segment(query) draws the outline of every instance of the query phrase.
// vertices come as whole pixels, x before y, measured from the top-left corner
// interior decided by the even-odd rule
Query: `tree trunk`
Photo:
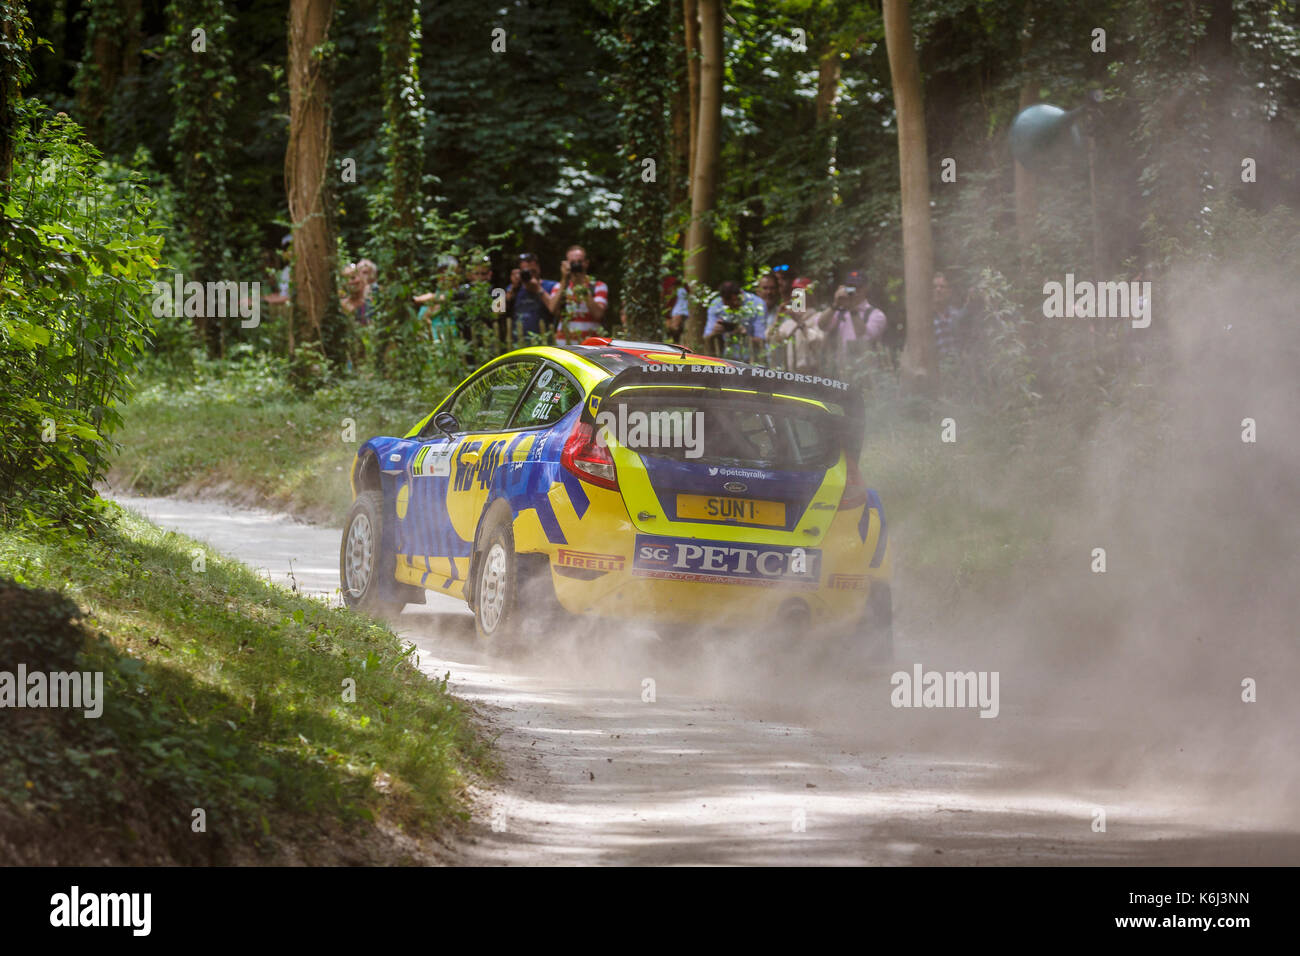
[[[1220,73],[1219,69],[1230,62],[1233,56],[1232,37],[1235,15],[1233,0],[1210,0],[1209,4],[1210,12],[1205,26],[1205,30],[1198,43],[1199,51],[1207,65],[1215,74],[1215,79],[1226,81],[1225,70]]]
[[[141,0],[95,0],[88,5],[86,48],[74,79],[79,120],[93,142],[103,146],[104,116],[122,79],[137,73],[140,35]]]
[[[122,0],[127,33],[122,39],[120,47],[120,71],[122,79],[136,76],[139,71],[139,57],[142,38],[141,31],[141,23],[143,0]]]
[[[21,42],[18,17],[14,15],[6,15],[0,21],[0,37],[10,52],[0,60],[0,192],[7,195],[9,191],[14,158],[14,140],[16,133],[16,118],[18,105],[21,100],[20,80],[29,63],[28,56],[28,47]]]
[[[817,217],[833,215],[838,201],[838,183],[836,175],[838,140],[834,119],[841,75],[841,60],[837,46],[828,38],[819,55],[818,68],[818,84],[815,102],[815,135],[821,147],[822,169],[817,172],[824,182],[824,196],[820,203],[810,206],[800,218],[811,229],[815,228],[814,222]]]
[[[901,364],[907,386],[923,391],[934,391],[938,382],[938,360],[933,331],[931,300],[933,265],[928,158],[921,77],[915,51],[907,0],[883,0],[885,34],[898,127],[906,319],[907,336]]]
[[[117,48],[118,38],[113,31],[105,29],[101,26],[90,38],[83,68],[87,71],[80,79],[77,92],[77,106],[82,116],[85,128],[92,141],[102,142],[102,117],[115,89],[118,78],[119,53]],[[93,5],[90,12],[93,18],[96,9]]]
[[[701,48],[698,118],[691,187],[691,218],[686,245],[685,277],[693,298],[686,338],[688,346],[694,348],[700,346],[706,311],[700,301],[708,283],[712,234],[712,215],[720,150],[722,92],[723,82],[723,32],[721,0],[698,0]]]
[[[700,78],[700,21],[699,0],[683,0],[684,28],[688,108],[688,159],[687,180],[693,190],[699,118]]]
[[[818,127],[824,126],[832,117],[837,100],[838,89],[841,73],[841,59],[837,48],[829,38],[819,58],[818,84],[815,107],[816,123]]]
[[[335,247],[331,226],[327,166],[332,149],[328,79],[325,63],[311,51],[327,41],[333,13],[333,0],[292,0],[289,15],[289,63],[290,129],[285,161],[285,184],[293,230],[292,317],[297,347],[313,341],[332,351],[333,342],[326,342],[326,330],[334,326],[338,307],[334,269]]]

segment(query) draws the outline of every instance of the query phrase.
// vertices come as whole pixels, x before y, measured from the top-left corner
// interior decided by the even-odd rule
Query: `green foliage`
[[[1146,214],[1141,227],[1148,246],[1164,264],[1179,241],[1206,227],[1205,204],[1216,183],[1206,163],[1215,120],[1205,106],[1213,79],[1197,55],[1198,40],[1204,38],[1210,7],[1167,2],[1148,3],[1136,12],[1135,33],[1143,39],[1141,53],[1133,59],[1132,91],[1139,110],[1135,139],[1143,165],[1138,179],[1145,199]]]
[[[88,114],[82,120],[93,141],[103,137],[103,115],[112,97],[112,87],[118,80],[117,69],[124,64],[119,61],[131,52],[132,40],[139,33],[142,10],[142,4],[124,4],[118,0],[92,0],[82,11],[85,24],[85,55],[76,65],[72,85],[76,89],[78,102],[86,106]],[[112,75],[104,76],[106,68]]]
[[[620,215],[623,262],[622,304],[633,337],[655,340],[662,330],[661,279],[671,163],[667,148],[667,108],[671,72],[668,45],[667,1],[621,0],[613,5],[619,18],[619,32],[605,36],[604,46],[611,51],[618,70],[613,75],[619,107],[621,209]]]
[[[113,431],[122,423],[118,405],[130,393],[133,365],[146,346],[151,320],[147,299],[163,242],[141,177],[99,162],[97,153],[82,141],[79,128],[63,115],[45,119],[34,100],[22,108],[12,186],[0,216],[0,245],[4,266],[0,278],[0,419],[6,439],[0,451],[0,521],[8,522],[21,515],[53,514],[64,518],[81,509],[107,468]]]
[[[104,673],[104,712],[94,720],[71,708],[10,711],[18,724],[0,738],[0,817],[8,834],[25,833],[59,862],[85,862],[90,854],[110,861],[212,863],[280,861],[286,842],[327,862],[340,862],[356,852],[355,840],[378,862],[399,862],[408,852],[370,826],[376,820],[411,837],[427,836],[458,813],[463,768],[482,756],[459,706],[415,668],[409,652],[388,629],[362,617],[273,587],[249,569],[204,550],[205,569],[193,570],[200,545],[117,510],[94,542],[49,533],[0,533],[0,662],[8,669],[21,660],[32,671],[79,669]],[[200,840],[191,827],[196,806],[205,810],[207,829]],[[342,698],[346,678],[355,680],[355,703]]]
[[[771,6],[751,3],[728,5],[737,27],[726,31],[722,168],[715,219],[719,244],[712,264],[713,286],[726,279],[751,279],[773,265],[788,263],[801,274],[824,280],[830,273],[886,261],[897,244],[897,167],[888,71],[879,12],[860,4],[808,0]],[[819,71],[824,58],[838,65],[840,81],[832,87],[837,96],[822,122],[818,122]]]
[[[193,250],[193,274],[185,276],[187,281],[207,282],[228,279],[232,272],[232,218],[229,119],[235,100],[236,79],[231,66],[230,35],[234,17],[227,12],[224,0],[173,0],[167,10],[170,27],[165,49],[171,68],[172,121],[170,139],[177,158],[179,188],[182,194],[186,237]],[[198,324],[210,356],[222,354],[226,331],[215,317],[202,317]],[[201,38],[193,35],[199,29],[205,33]]]
[[[378,367],[398,376],[409,374],[417,362],[419,333],[413,297],[423,291],[420,286],[427,272],[419,267],[422,233],[425,222],[422,190],[424,109],[418,69],[421,36],[419,0],[379,0],[380,41],[384,103],[383,154],[386,161],[383,185],[372,194],[373,246],[383,272],[377,303],[375,359]]]
[[[1258,212],[1300,205],[1300,169],[1292,162],[1300,113],[1300,14],[1295,0],[1236,0],[1231,5],[1103,0],[1099,3],[918,0],[911,5],[925,88],[937,259],[968,290],[986,269],[1009,279],[1011,300],[1029,306],[1036,277],[1097,267],[1108,276],[1168,263],[1221,226],[1214,214],[1222,195]],[[551,278],[566,244],[581,241],[611,288],[613,318],[623,298],[633,322],[649,316],[650,278],[661,194],[640,179],[639,158],[663,159],[662,124],[648,121],[673,72],[651,51],[681,10],[666,0],[644,5],[616,0],[525,0],[488,11],[471,1],[340,0],[327,55],[341,66],[331,84],[335,158],[357,161],[358,182],[338,185],[337,220],[346,245],[380,263],[380,315],[394,340],[366,345],[368,358],[392,359],[394,377],[413,374],[407,359],[432,347],[408,295],[435,289],[434,262],[454,245],[499,241],[504,251],[534,250]],[[867,268],[873,300],[896,321],[902,318],[896,127],[878,5],[835,0],[732,1],[727,4],[723,132],[712,281],[751,278],[781,261],[827,285],[850,268]],[[180,189],[179,213],[224,224],[197,239],[225,239],[241,268],[253,263],[252,248],[277,248],[283,226],[284,86],[284,10],[272,4],[222,5],[215,0],[172,0],[165,47],[159,36],[141,35],[135,71],[110,92],[102,123],[105,151],[128,163],[140,144]],[[1096,143],[1091,170],[1085,150],[1038,179],[1038,219],[1023,250],[1017,236],[1007,129],[1023,98],[1077,107],[1091,90],[1105,94],[1084,125]],[[85,33],[44,8],[34,12],[54,47],[37,55],[37,88],[47,103],[70,102],[69,66],[81,59],[82,83],[94,78],[87,50],[116,15],[112,2],[86,5]],[[214,160],[224,143],[225,201],[192,178],[193,152],[168,146],[172,128],[210,135],[200,154]],[[207,54],[190,54],[188,29],[196,14],[225,16],[225,42],[209,28]],[[229,331],[254,348],[285,350],[288,337],[269,315],[267,329]],[[259,68],[242,71],[232,94],[224,50],[246,51]],[[1267,174],[1249,186],[1239,182],[1240,153],[1252,155]],[[172,95],[177,68],[202,60],[211,76],[187,76]],[[941,158],[957,161],[957,183],[938,180]],[[212,252],[192,241],[189,267],[197,271]],[[163,21],[147,7],[140,31],[157,33]],[[1091,50],[1093,28],[1107,29],[1107,51]],[[1103,242],[1095,264],[1092,237],[1094,204]],[[670,162],[658,162],[657,182],[667,188]],[[509,260],[496,259],[496,282],[503,284]],[[492,49],[496,28],[504,29],[504,52]],[[1031,333],[1030,350],[1038,357],[1047,346]]]
[[[438,298],[416,316],[419,330],[424,339],[411,357],[421,381],[455,383],[503,351],[497,327],[508,318],[493,311],[494,290],[488,281],[461,282],[462,270],[450,269],[438,276],[436,284]],[[464,252],[459,240],[448,239],[446,247],[461,262],[472,261],[487,254],[479,247]]]
[[[366,377],[337,377],[306,394],[291,387],[287,360],[262,353],[237,362],[208,360],[199,354],[185,370],[173,373],[166,367],[154,368],[127,410],[122,446],[113,466],[113,487],[142,494],[169,495],[185,488],[234,495],[247,502],[282,508],[317,520],[340,523],[351,503],[350,468],[358,443],[375,434],[405,434],[465,373],[449,359],[445,376],[429,366],[413,384]],[[354,423],[355,442],[342,440],[348,418]]]
[[[436,177],[435,198],[441,210],[469,210],[476,226],[469,240],[486,244],[493,235],[506,234],[510,252],[526,249],[540,255],[547,277],[556,278],[557,264],[569,242],[585,243],[599,274],[615,277],[620,271],[617,237],[620,161],[617,154],[618,102],[603,81],[616,65],[596,40],[615,25],[602,5],[594,6],[586,0],[523,0],[488,13],[481,4],[460,0],[423,5],[423,36],[436,39],[436,61],[429,59],[420,77],[427,113],[425,171]],[[505,52],[492,52],[492,30],[505,30]],[[362,143],[369,134],[363,127],[340,140]]]

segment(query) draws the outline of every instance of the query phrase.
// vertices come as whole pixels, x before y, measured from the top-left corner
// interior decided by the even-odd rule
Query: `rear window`
[[[786,399],[753,399],[724,395],[693,394],[686,397],[677,389],[635,390],[618,392],[602,406],[602,424],[614,425],[619,443],[643,455],[719,465],[756,467],[768,470],[810,470],[831,467],[841,451],[836,420],[830,413],[807,403]]]

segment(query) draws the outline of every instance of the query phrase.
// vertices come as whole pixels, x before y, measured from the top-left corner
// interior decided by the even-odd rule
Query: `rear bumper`
[[[802,580],[727,577],[710,580],[680,580],[660,575],[674,572],[673,566],[638,560],[638,547],[644,548],[648,540],[672,548],[684,543],[707,544],[699,539],[647,535],[635,527],[619,492],[585,485],[586,507],[576,509],[563,485],[557,482],[548,495],[563,539],[540,524],[535,510],[520,510],[513,523],[518,552],[546,555],[556,598],[564,609],[574,614],[672,622],[698,622],[721,618],[741,625],[774,623],[777,616],[803,604],[810,626],[861,621],[875,593],[878,601],[891,575],[889,549],[878,497],[871,493],[866,504],[836,513],[824,535],[807,549],[817,553],[815,571]],[[755,549],[783,548],[788,552],[797,543],[787,538],[784,545],[753,543]],[[735,535],[735,541],[714,543],[746,547],[751,545],[744,535]],[[774,571],[781,562],[773,557],[764,567]],[[705,570],[703,561],[696,561],[695,571]]]
[[[858,591],[835,590],[823,585],[814,590],[808,590],[667,580],[623,574],[601,582],[601,588],[591,588],[592,583],[565,578],[552,564],[552,579],[558,601],[571,613],[603,617],[688,623],[699,623],[714,620],[731,624],[776,624],[779,619],[804,619],[813,627],[859,621],[870,604],[871,588],[887,590],[889,585],[864,575]]]

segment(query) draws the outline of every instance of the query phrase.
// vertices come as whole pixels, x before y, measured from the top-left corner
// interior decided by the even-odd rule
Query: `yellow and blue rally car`
[[[892,653],[889,546],[882,503],[858,473],[865,417],[860,392],[842,382],[704,356],[679,346],[589,338],[581,346],[524,348],[501,356],[477,370],[403,437],[373,437],[359,449],[350,475],[355,499],[344,528],[340,557],[341,589],[346,604],[370,612],[392,615],[431,589],[467,600],[482,638],[505,640],[542,611],[639,619],[663,626],[723,618],[728,625],[779,621],[810,633],[829,628],[850,629],[874,657]]]

